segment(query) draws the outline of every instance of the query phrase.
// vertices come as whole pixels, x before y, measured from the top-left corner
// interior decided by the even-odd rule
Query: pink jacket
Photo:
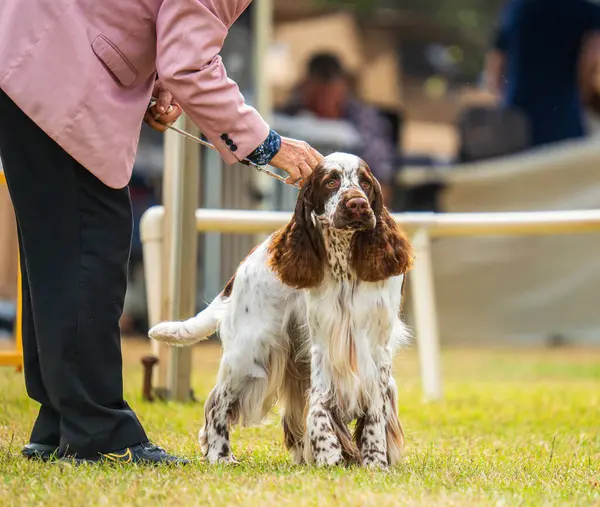
[[[0,0],[0,88],[56,142],[108,186],[122,189],[130,179],[144,114],[149,103],[156,76],[171,91],[187,114],[219,151],[228,164],[248,156],[268,135],[269,127],[256,111],[245,104],[236,84],[228,79],[219,53],[230,26],[249,4],[251,0]],[[229,147],[221,137],[225,134],[233,141]]]

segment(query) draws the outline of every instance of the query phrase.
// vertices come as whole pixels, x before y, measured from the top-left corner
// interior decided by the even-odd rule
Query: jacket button
[[[233,152],[237,151],[238,148],[237,145],[233,144],[230,146],[230,150]]]
[[[224,133],[220,136],[223,141],[227,141],[229,138],[228,134]]]
[[[227,146],[231,146],[233,143],[233,141],[229,138],[225,141]]]

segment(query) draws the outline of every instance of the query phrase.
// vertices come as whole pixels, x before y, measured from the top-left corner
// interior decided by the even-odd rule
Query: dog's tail
[[[207,308],[194,317],[184,321],[169,321],[160,323],[151,328],[148,334],[152,339],[180,347],[192,345],[208,337],[215,332],[218,328],[229,302],[229,298],[219,294]]]

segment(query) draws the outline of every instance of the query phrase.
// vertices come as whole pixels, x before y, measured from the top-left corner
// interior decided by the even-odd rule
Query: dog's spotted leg
[[[401,459],[404,443],[404,435],[401,423],[398,415],[397,392],[396,383],[391,375],[388,380],[388,386],[384,402],[384,406],[386,422],[386,437],[388,461],[390,465],[394,465]]]
[[[231,445],[229,437],[230,424],[237,418],[236,400],[230,396],[228,390],[216,387],[209,396],[205,405],[205,426],[200,430],[199,437],[199,441],[203,455],[211,464],[222,463],[236,464],[237,462],[231,452]]]
[[[374,468],[384,468],[388,466],[387,432],[388,416],[388,410],[385,405],[388,398],[388,387],[390,375],[390,368],[387,364],[380,366],[380,375],[377,392],[372,394],[372,398],[365,414],[358,421],[356,432],[356,440],[360,450],[361,460],[363,466]]]
[[[342,446],[335,430],[335,420],[329,409],[327,401],[326,383],[323,377],[322,354],[319,347],[313,346],[311,352],[311,386],[307,419],[306,423],[307,427],[305,449],[305,458],[307,463],[314,463],[318,466],[334,466],[342,463],[343,459]]]
[[[331,413],[323,402],[324,396],[319,390],[312,388],[310,399],[310,403],[307,420],[307,441],[306,448],[307,452],[307,462],[314,463],[318,466],[334,466],[342,463],[343,458],[341,445],[334,428],[334,421]]]
[[[362,434],[359,442],[359,446],[361,457],[361,461],[364,466],[376,468],[385,468],[388,464],[387,456],[386,433],[386,425],[383,412],[380,405],[380,409],[370,410],[362,419],[358,424],[362,424]]]

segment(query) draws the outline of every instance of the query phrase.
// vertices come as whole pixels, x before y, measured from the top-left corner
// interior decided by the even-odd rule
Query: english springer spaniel
[[[234,462],[229,437],[230,426],[240,421],[245,425],[260,423],[278,401],[283,411],[283,428],[285,443],[296,463],[315,463],[321,466],[353,462],[376,467],[386,467],[399,459],[403,442],[403,432],[397,415],[396,384],[391,374],[392,358],[397,347],[407,340],[408,331],[400,316],[405,275],[413,263],[410,243],[383,206],[380,186],[365,162],[353,155],[337,153],[326,157],[300,191],[293,217],[286,227],[276,232],[249,254],[219,296],[200,315],[183,322],[163,322],[149,331],[151,338],[179,346],[190,345],[210,335],[218,329],[224,350],[216,385],[205,403],[205,425],[198,434],[202,450],[209,462]],[[353,437],[347,425],[355,418],[357,422]]]

